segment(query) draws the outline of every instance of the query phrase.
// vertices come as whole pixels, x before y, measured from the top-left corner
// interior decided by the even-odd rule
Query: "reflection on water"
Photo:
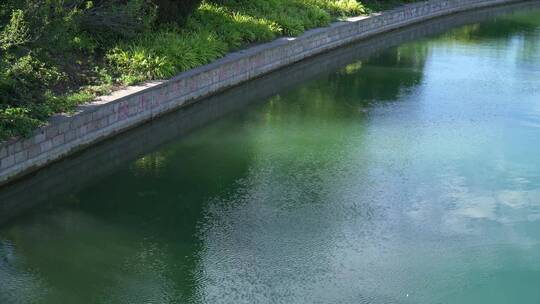
[[[0,197],[0,303],[535,303],[540,301],[540,237],[540,145],[540,81],[540,4],[524,4],[454,16],[392,33],[302,63],[230,91],[131,132],[42,171],[31,178],[1,190]]]

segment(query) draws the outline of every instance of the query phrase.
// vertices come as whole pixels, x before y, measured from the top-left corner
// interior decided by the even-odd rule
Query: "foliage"
[[[163,31],[153,35],[142,36],[136,43],[113,49],[107,56],[108,61],[113,65],[113,69],[118,72],[119,79],[126,84],[131,84],[148,79],[164,78],[171,77],[177,72],[189,69],[206,63],[224,54],[226,50],[226,46],[220,41],[215,38],[215,35],[207,33],[200,33],[197,35],[179,35],[174,32]]]
[[[178,73],[210,62],[235,49],[241,48],[248,44],[268,41],[283,35],[298,35],[307,29],[326,25],[334,19],[346,16],[361,14],[370,9],[355,0],[92,0],[1,0],[0,5],[0,140],[13,136],[26,135],[54,113],[69,111],[78,104],[90,101],[98,95],[109,92],[115,86],[128,85],[147,80],[168,78]]]
[[[146,31],[150,31],[155,17],[154,9],[150,2],[143,0],[84,1],[80,0],[8,0],[0,4],[0,71],[0,139],[18,135],[25,135],[52,114],[69,110],[78,103],[91,101],[99,93],[105,92],[110,87],[111,77],[107,72],[102,59],[110,44],[115,44],[119,41],[132,38]]]
[[[180,25],[184,23],[189,15],[201,4],[201,0],[153,0],[153,2],[157,7],[157,19],[159,23],[164,24],[171,24],[175,23]]]
[[[280,35],[297,35],[309,28],[327,25],[335,16],[350,15],[362,12],[361,6],[354,0],[230,0],[226,1],[203,2],[196,12],[185,23],[184,28],[161,28],[150,33],[146,33],[134,40],[121,43],[107,53],[106,58],[110,68],[125,85],[148,79],[166,78],[191,68],[202,65],[222,56],[228,51],[238,48],[246,44],[268,41]]]
[[[19,9],[13,11],[10,20],[4,28],[0,33],[0,47],[4,50],[10,49],[10,48],[22,45],[28,42],[29,38],[29,30],[27,25],[24,20],[24,12]]]
[[[28,109],[19,107],[12,107],[4,109],[0,109],[0,129],[5,137],[10,137],[20,135],[29,135],[34,128],[39,125],[39,120],[35,118],[30,117]]]
[[[392,8],[393,7],[408,3],[417,2],[420,0],[363,0],[362,2],[365,8],[368,13],[380,11]]]
[[[116,39],[128,38],[132,38],[145,30],[150,28],[157,18],[156,13],[157,8],[150,2],[146,0],[131,0],[124,3],[117,1],[103,1],[96,4],[90,1],[86,3],[85,8],[78,15],[77,24],[80,32],[103,43],[113,41]]]

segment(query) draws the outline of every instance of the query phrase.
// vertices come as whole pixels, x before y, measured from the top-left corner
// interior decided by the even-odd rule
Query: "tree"
[[[153,0],[153,2],[157,7],[157,22],[161,24],[174,23],[183,24],[189,16],[200,4],[202,0]]]

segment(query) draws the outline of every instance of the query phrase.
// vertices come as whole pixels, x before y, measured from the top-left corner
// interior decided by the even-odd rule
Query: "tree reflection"
[[[281,116],[288,116],[330,118],[342,119],[347,118],[361,117],[370,106],[382,102],[395,101],[421,83],[426,59],[429,53],[429,47],[421,43],[412,43],[381,51],[366,59],[349,64],[337,72],[325,75],[295,90],[284,93],[274,98],[265,106],[264,114],[267,119],[279,120]]]
[[[532,11],[519,11],[511,14],[498,17],[486,22],[472,24],[450,31],[433,42],[436,44],[454,44],[458,43],[463,44],[477,44],[481,42],[488,42],[502,46],[506,45],[512,41],[517,42],[518,51],[520,62],[528,61],[540,55],[539,29],[540,27],[540,13],[534,10]]]

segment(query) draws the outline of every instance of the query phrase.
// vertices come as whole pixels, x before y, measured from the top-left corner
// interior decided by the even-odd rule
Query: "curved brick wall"
[[[14,179],[94,143],[185,105],[198,99],[309,57],[352,42],[356,40],[436,17],[470,9],[521,1],[519,0],[433,0],[405,6],[373,16],[351,18],[346,21],[334,23],[328,27],[311,30],[296,38],[281,38],[272,42],[230,54],[215,62],[183,73],[169,80],[152,82],[122,90],[101,98],[90,104],[80,106],[74,115],[57,115],[51,118],[48,125],[36,130],[32,136],[26,139],[18,138],[7,141],[0,144],[0,185]]]

